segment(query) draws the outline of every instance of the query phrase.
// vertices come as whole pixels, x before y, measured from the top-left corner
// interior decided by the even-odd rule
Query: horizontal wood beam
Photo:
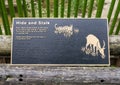
[[[115,56],[119,56],[120,58],[120,35],[112,35],[112,37],[111,35],[109,39],[110,47],[110,54]]]
[[[114,56],[119,57],[120,53],[120,35],[113,35],[109,37],[110,51],[111,56],[112,54],[112,58]],[[0,55],[10,55],[11,49],[11,36],[9,36],[1,35],[0,38]]]
[[[32,66],[18,66],[7,65],[3,66],[0,66],[0,77],[1,81],[0,82],[7,83],[9,83],[11,85],[19,85],[17,84],[24,85],[34,85],[32,84],[39,85],[69,85],[85,85],[83,84],[92,85],[108,85],[113,85],[120,84],[120,68],[110,67],[50,67]],[[6,85],[5,83],[4,85]],[[21,83],[23,84],[20,84]]]
[[[4,55],[7,56],[5,55],[10,55],[11,51],[11,36],[7,35],[9,36],[4,35],[0,35],[0,56]]]

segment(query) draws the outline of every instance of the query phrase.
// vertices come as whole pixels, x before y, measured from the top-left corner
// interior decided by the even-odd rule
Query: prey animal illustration
[[[87,54],[91,54],[93,56],[98,56],[100,53],[101,58],[104,59],[105,57],[105,42],[103,39],[103,44],[101,44],[99,39],[94,35],[93,34],[89,34],[86,38],[86,43],[85,47],[82,47],[82,51],[83,51]]]

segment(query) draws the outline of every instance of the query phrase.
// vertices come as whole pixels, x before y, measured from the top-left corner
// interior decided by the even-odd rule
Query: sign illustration
[[[103,47],[101,47],[100,41],[95,35],[91,34],[89,34],[86,38],[87,42],[86,40],[86,44],[85,48],[81,48],[83,49],[81,50],[86,52],[86,54],[91,54],[93,56],[98,56],[98,52],[99,52],[102,59],[106,58],[105,57],[105,52],[104,54],[105,46],[105,42],[103,39]]]
[[[72,33],[78,33],[79,31],[79,29],[73,29],[73,25],[67,26],[57,26],[57,24],[55,24],[55,31],[53,31],[57,34],[62,34],[66,37],[70,37],[74,34]]]
[[[20,18],[15,18],[13,22],[13,35],[11,59],[11,63],[14,64],[30,64],[49,65],[60,65],[65,66],[63,65],[74,66],[108,66],[110,63],[109,52],[108,41],[107,24],[107,20],[105,19],[48,19]]]

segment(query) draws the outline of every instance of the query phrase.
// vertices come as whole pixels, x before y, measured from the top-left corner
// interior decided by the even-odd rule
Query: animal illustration
[[[104,54],[105,46],[105,41],[103,39],[103,46],[101,46],[99,39],[94,35],[93,34],[89,34],[86,38],[86,42],[87,40],[85,49],[87,50],[88,48],[92,50],[92,52],[96,54],[97,55],[98,55],[98,51],[103,59],[105,58],[105,52]]]

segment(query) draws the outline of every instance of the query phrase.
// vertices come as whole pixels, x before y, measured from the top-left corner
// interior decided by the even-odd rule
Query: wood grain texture
[[[35,85],[43,84],[46,85],[78,85],[82,84],[93,85],[103,85],[110,84],[108,85],[120,84],[120,68],[110,67],[52,67],[30,66],[20,66],[4,65],[5,66],[0,66],[0,68],[1,82],[8,83],[14,85],[18,85],[18,83],[22,83],[22,85],[28,84],[29,85],[31,84],[32,85],[31,83],[35,83]]]
[[[120,36],[118,35],[114,35],[110,36],[109,43],[110,41],[110,53],[111,55],[115,55],[118,56],[116,55],[120,56]]]
[[[10,55],[11,51],[11,36],[7,35],[9,36],[1,35],[0,36],[0,56],[6,55]]]

